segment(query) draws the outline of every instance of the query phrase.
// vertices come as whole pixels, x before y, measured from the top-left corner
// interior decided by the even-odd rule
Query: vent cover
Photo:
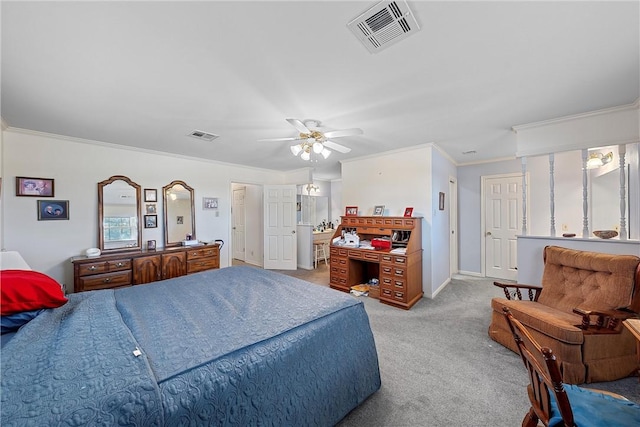
[[[359,16],[347,24],[349,28],[371,53],[376,53],[402,40],[416,32],[420,29],[413,14],[404,0],[398,0],[394,1],[382,1]]]
[[[200,139],[208,141],[212,141],[220,136],[215,134],[214,134],[197,130],[195,130],[189,134],[189,136]]]

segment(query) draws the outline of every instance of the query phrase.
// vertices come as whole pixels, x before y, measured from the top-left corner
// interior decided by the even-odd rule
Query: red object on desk
[[[371,240],[371,244],[374,248],[379,249],[390,249],[391,247],[391,241],[387,239],[374,238]]]

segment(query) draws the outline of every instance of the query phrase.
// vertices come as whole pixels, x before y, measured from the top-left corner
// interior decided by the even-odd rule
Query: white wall
[[[182,180],[195,189],[196,231],[197,238],[202,241],[221,239],[228,243],[230,239],[231,182],[253,182],[281,184],[288,180],[296,180],[301,173],[297,172],[290,176],[282,173],[227,164],[180,157],[159,153],[134,150],[119,146],[9,128],[3,134],[2,169],[3,183],[2,206],[3,234],[2,249],[17,250],[33,268],[46,274],[65,284],[68,290],[72,290],[73,274],[69,258],[97,245],[97,183],[114,175],[124,175],[145,188],[159,189],[174,180]],[[16,197],[12,187],[16,176],[27,176],[51,178],[55,180],[55,200],[69,200],[70,217],[69,221],[38,221],[35,197]],[[163,224],[159,219],[157,228],[143,230],[142,240],[156,240],[159,244],[164,241]],[[219,210],[203,210],[201,200],[205,197],[219,197]],[[221,254],[221,266],[229,265],[229,245],[225,245]],[[158,213],[162,219],[163,203],[159,196]]]

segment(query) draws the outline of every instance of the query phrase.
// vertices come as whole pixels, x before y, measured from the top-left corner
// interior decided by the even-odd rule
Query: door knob
[[[490,232],[486,232],[486,236],[490,236],[493,234]]]

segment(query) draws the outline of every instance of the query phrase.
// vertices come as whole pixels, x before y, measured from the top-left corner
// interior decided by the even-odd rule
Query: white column
[[[626,192],[625,185],[626,181],[625,176],[625,165],[626,145],[619,145],[618,148],[619,160],[620,182],[620,231],[619,236],[620,240],[627,240],[628,233],[626,227]]]
[[[526,157],[521,157],[522,171],[522,229],[521,234],[526,237],[527,233],[527,216],[526,211],[527,202],[526,193],[527,195],[526,170],[527,161]]]
[[[550,189],[550,236],[554,237],[556,236],[555,219],[555,213],[554,190],[554,154],[550,152],[549,157]]]
[[[582,149],[582,160],[583,182],[583,227],[582,238],[589,238],[588,217],[588,203],[587,199],[588,195],[588,191],[587,184],[588,186],[587,169],[588,149]]]

